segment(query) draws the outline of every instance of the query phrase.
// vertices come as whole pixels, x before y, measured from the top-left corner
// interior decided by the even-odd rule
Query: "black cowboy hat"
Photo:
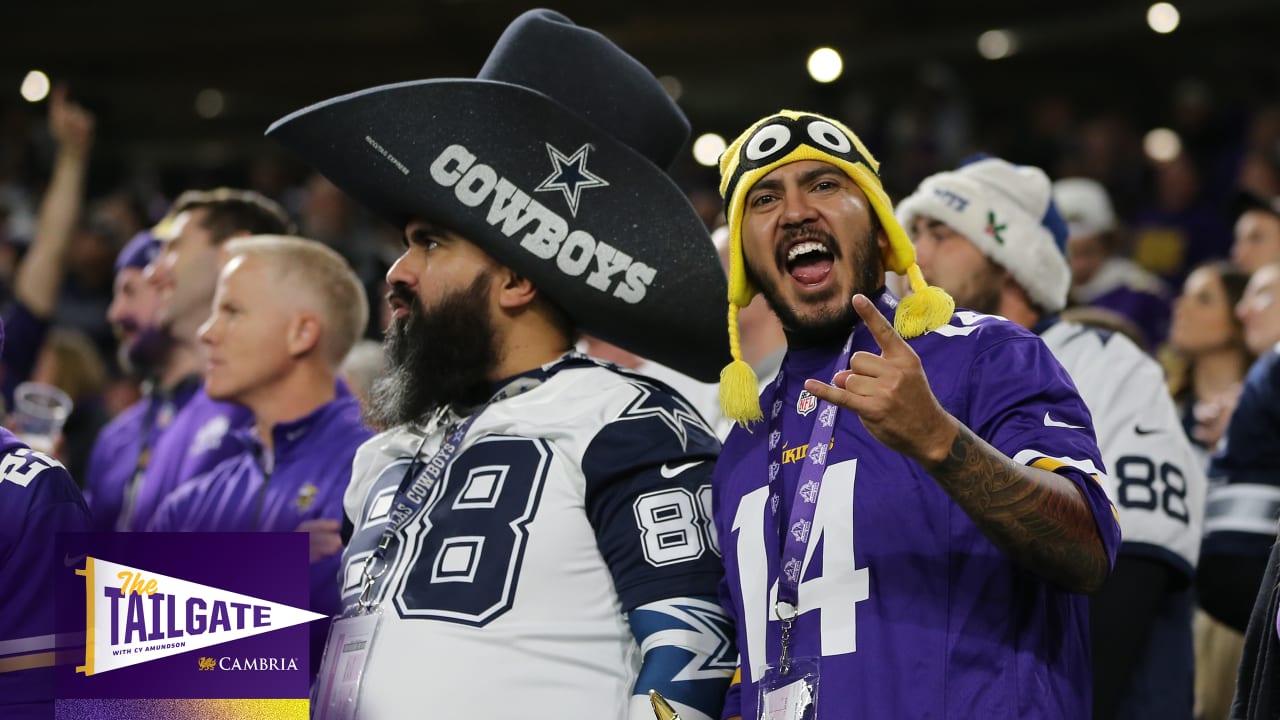
[[[273,124],[266,133],[293,149],[348,194],[399,228],[416,216],[443,225],[478,245],[501,263],[530,278],[586,332],[704,381],[715,380],[728,356],[726,328],[719,310],[727,293],[724,273],[706,230],[685,196],[664,171],[688,140],[689,122],[649,71],[605,37],[547,9],[523,13],[505,30],[476,79],[435,79],[381,86],[328,100],[293,113]]]

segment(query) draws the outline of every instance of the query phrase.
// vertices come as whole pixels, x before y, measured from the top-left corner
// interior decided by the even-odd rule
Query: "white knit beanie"
[[[943,222],[968,239],[989,258],[1009,271],[1035,304],[1046,312],[1057,313],[1065,307],[1070,284],[1070,271],[1063,253],[1067,228],[1053,203],[1050,179],[1036,167],[1014,165],[999,158],[985,157],[952,171],[939,173],[925,179],[914,193],[898,204],[896,216],[908,231],[919,216]]]

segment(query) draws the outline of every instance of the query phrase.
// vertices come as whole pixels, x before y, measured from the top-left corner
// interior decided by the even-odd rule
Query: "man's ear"
[[[498,297],[499,307],[510,310],[517,310],[530,304],[537,298],[538,290],[528,278],[508,268],[500,268],[497,273],[494,284]]]
[[[888,259],[891,253],[891,248],[887,233],[881,223],[877,222],[876,236],[876,240],[879,251],[879,257],[881,265],[880,270],[880,274],[884,274],[890,266]]]
[[[291,357],[298,358],[314,350],[320,344],[322,326],[318,317],[313,312],[298,312],[292,319],[287,330],[287,348]]]

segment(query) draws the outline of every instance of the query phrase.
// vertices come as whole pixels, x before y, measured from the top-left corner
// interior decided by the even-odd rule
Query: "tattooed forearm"
[[[1073,592],[1093,592],[1102,586],[1108,572],[1108,561],[1092,512],[1079,488],[1067,478],[1052,472],[1017,464],[961,425],[946,459],[926,469],[966,512],[989,540],[1025,568]]]

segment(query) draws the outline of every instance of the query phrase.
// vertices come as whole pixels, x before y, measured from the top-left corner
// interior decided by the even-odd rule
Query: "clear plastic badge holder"
[[[312,716],[313,720],[355,720],[360,685],[366,664],[366,659],[375,639],[383,612],[376,607],[360,614],[335,618],[331,624],[320,669]]]
[[[789,671],[784,674],[776,667],[769,666],[758,685],[758,698],[759,720],[818,720],[817,707],[820,675],[816,658],[795,658],[789,662]]]

